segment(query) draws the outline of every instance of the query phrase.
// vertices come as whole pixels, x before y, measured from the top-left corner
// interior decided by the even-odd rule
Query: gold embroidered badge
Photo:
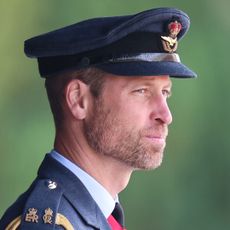
[[[43,220],[45,224],[52,224],[53,211],[49,208],[47,208],[47,210],[46,208],[44,212],[46,213],[43,215]]]
[[[170,53],[175,52],[178,46],[177,40],[177,36],[179,33],[182,27],[181,23],[177,22],[179,21],[173,21],[175,22],[171,22],[168,26],[169,36],[161,36],[162,40],[162,42],[164,50]]]
[[[38,218],[39,218],[37,214],[37,209],[33,208],[29,208],[28,211],[27,215],[26,213],[25,221],[28,222],[38,223]]]

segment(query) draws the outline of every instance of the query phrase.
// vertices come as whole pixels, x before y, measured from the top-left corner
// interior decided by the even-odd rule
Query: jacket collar
[[[77,177],[69,170],[50,156],[47,154],[44,159],[38,171],[38,178],[48,178],[54,181],[61,186],[64,191],[63,195],[70,201],[74,208],[78,211],[88,224],[98,228],[103,228],[101,229],[109,230],[110,228],[104,216],[98,206],[89,193],[85,187]]]

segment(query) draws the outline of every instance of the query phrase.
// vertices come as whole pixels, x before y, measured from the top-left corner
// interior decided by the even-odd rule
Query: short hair
[[[55,74],[51,76],[48,76],[45,81],[45,86],[49,102],[53,116],[55,125],[56,129],[57,128],[61,126],[65,118],[64,109],[63,104],[64,106],[65,96],[65,89],[67,85],[70,81],[74,79],[78,79],[85,83],[85,84],[89,85],[92,95],[96,98],[98,98],[101,93],[106,73],[96,68],[91,67],[85,69],[68,71],[61,73]]]

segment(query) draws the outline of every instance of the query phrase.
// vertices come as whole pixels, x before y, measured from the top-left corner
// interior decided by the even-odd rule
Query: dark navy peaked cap
[[[25,41],[25,52],[28,57],[38,58],[39,70],[42,77],[49,77],[56,73],[73,69],[80,69],[90,67],[95,67],[112,74],[124,76],[146,76],[169,75],[173,77],[187,78],[196,77],[195,73],[183,64],[181,62],[179,56],[176,52],[178,42],[185,34],[188,31],[190,23],[189,17],[183,12],[179,10],[171,8],[160,8],[148,10],[134,15],[123,16],[106,17],[90,19],[44,34],[34,37]]]

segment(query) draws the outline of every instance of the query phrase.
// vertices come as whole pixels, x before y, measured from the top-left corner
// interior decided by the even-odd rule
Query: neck
[[[121,162],[109,156],[94,152],[87,143],[83,136],[78,135],[77,139],[71,132],[71,135],[62,131],[63,132],[57,132],[54,145],[55,150],[56,150],[61,154],[77,165],[81,168],[96,180],[110,193],[113,198],[124,189],[127,185],[129,181],[133,169]]]

